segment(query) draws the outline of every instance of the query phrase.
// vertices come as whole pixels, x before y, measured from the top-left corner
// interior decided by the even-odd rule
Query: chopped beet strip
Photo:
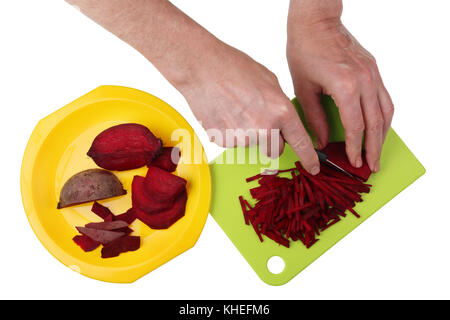
[[[132,223],[136,218],[136,216],[133,210],[133,208],[129,208],[125,213],[115,216],[114,219],[115,221],[119,220],[124,221],[128,223],[128,225]]]
[[[178,176],[156,167],[151,166],[148,170],[146,175],[144,184],[145,190],[148,196],[155,200],[159,202],[164,202],[168,201],[171,202],[186,189],[186,180]]]
[[[77,245],[81,247],[83,251],[88,252],[95,250],[100,244],[99,242],[93,240],[85,235],[76,235],[73,239],[73,240]]]
[[[250,193],[255,202],[253,207],[240,195],[239,200],[245,223],[251,225],[262,243],[264,235],[281,245],[289,248],[291,241],[301,241],[308,249],[317,242],[321,233],[346,216],[345,210],[349,210],[357,219],[361,217],[353,208],[357,202],[363,201],[361,193],[369,193],[371,185],[364,183],[360,180],[367,180],[370,174],[365,163],[362,168],[355,170],[347,170],[359,178],[353,178],[330,166],[322,165],[320,174],[312,176],[301,167],[300,162],[296,162],[293,168],[278,171],[270,175],[261,174],[248,178],[247,182],[258,181],[258,186],[251,188]],[[331,160],[346,169],[350,165],[347,161],[343,144],[332,145],[332,153]],[[345,166],[334,159],[341,158],[338,152],[344,153]],[[291,178],[279,177],[280,173],[290,173]]]
[[[175,147],[163,147],[161,153],[152,161],[151,161],[149,165],[160,168],[169,172],[172,172],[176,170],[180,157],[181,153],[179,148]]]
[[[185,215],[185,210],[187,199],[187,194],[185,191],[177,197],[173,203],[172,207],[154,214],[149,214],[138,208],[134,208],[138,219],[153,229],[166,229],[168,228]]]
[[[94,213],[100,217],[106,222],[109,221],[113,221],[114,217],[114,215],[110,210],[110,209],[102,205],[97,202],[94,202],[92,207],[91,210]]]
[[[161,140],[155,137],[151,131],[146,127],[142,125],[133,123],[127,123],[114,126],[107,129],[100,133],[94,140],[87,154],[100,167],[109,170],[126,170],[135,169],[146,165],[152,161],[161,152],[162,146]]]
[[[96,229],[113,231],[114,230],[120,229],[126,227],[128,227],[128,223],[127,222],[118,220],[119,221],[112,221],[93,223],[89,223],[84,226],[87,228]]]
[[[76,227],[77,230],[82,234],[104,245],[125,235],[125,233],[121,232],[103,230],[87,228],[85,227]]]
[[[129,227],[124,227],[119,229],[113,230],[117,232],[122,232],[128,235],[129,233],[130,235],[133,231],[134,230]]]
[[[138,250],[140,247],[140,237],[136,236],[124,236],[113,241],[108,244],[104,245],[101,252],[103,258],[107,258],[116,257],[125,252],[134,251]]]

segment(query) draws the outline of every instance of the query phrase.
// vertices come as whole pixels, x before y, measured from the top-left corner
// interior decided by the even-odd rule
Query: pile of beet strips
[[[315,176],[311,175],[301,167],[300,162],[296,162],[293,168],[260,174],[246,179],[247,183],[258,180],[259,186],[250,189],[250,195],[257,201],[253,207],[241,195],[239,198],[246,225],[252,225],[262,243],[264,235],[281,245],[289,248],[290,240],[295,241],[299,240],[308,248],[318,241],[317,237],[322,232],[346,216],[346,209],[359,219],[359,215],[353,208],[356,203],[362,201],[361,193],[369,193],[371,185],[363,183],[370,177],[370,170],[366,163],[360,168],[352,168],[345,155],[345,147],[343,143],[332,143],[323,151],[328,155],[328,159],[356,177],[351,177],[329,165],[321,164],[321,172]],[[283,173],[291,177],[280,177]]]
[[[102,258],[109,258],[118,256],[121,253],[131,251],[137,251],[140,247],[140,237],[129,235],[134,231],[129,226],[136,218],[131,208],[126,212],[117,216],[112,213],[109,208],[103,206],[97,202],[94,203],[91,210],[93,212],[104,220],[103,222],[91,223],[86,224],[84,227],[77,227],[77,229],[81,234],[74,237],[72,240],[86,252],[94,250],[101,245],[103,245],[101,252]]]

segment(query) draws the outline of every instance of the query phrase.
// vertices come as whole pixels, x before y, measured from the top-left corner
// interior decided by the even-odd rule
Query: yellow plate
[[[205,224],[210,205],[211,185],[209,166],[203,149],[192,128],[182,116],[162,100],[144,92],[129,88],[113,86],[102,86],[64,107],[40,121],[30,137],[23,159],[21,175],[21,189],[24,208],[30,223],[36,235],[49,252],[64,264],[83,275],[103,281],[125,283],[134,281],[192,247],[197,240]],[[83,252],[71,239],[78,233],[75,227],[102,220],[90,211],[92,203],[58,210],[56,208],[61,188],[67,179],[79,171],[97,167],[86,154],[95,136],[105,129],[114,125],[128,122],[140,123],[146,126],[168,146],[177,145],[182,149],[182,155],[176,174],[188,180],[188,198],[185,216],[178,221],[167,230],[152,230],[137,219],[131,226],[134,231],[133,235],[141,235],[141,248],[134,252],[123,253],[118,258],[101,259],[100,248],[88,253]],[[106,200],[100,202],[109,207],[116,215],[125,212],[131,205],[131,182],[134,175],[145,175],[146,167],[139,169],[115,173],[123,184],[128,193],[124,196]]]

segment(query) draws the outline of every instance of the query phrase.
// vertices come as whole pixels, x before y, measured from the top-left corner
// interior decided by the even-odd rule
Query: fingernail
[[[358,156],[355,163],[356,167],[359,168],[362,166],[362,160],[361,156]]]
[[[378,172],[380,168],[380,164],[379,160],[377,160],[374,165],[373,172]]]
[[[317,175],[320,171],[320,166],[317,166],[317,165],[313,167],[310,171],[311,174],[313,175]]]

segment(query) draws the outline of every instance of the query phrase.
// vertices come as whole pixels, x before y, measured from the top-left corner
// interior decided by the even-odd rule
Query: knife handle
[[[326,162],[327,158],[327,155],[323,152],[316,149],[315,150],[318,156],[319,160],[321,163]]]

